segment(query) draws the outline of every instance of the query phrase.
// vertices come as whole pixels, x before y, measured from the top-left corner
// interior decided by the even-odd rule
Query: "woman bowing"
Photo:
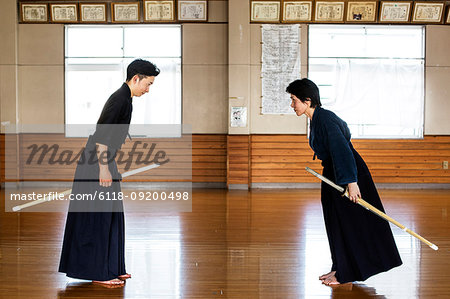
[[[315,83],[307,78],[291,82],[286,90],[291,96],[292,101],[291,105],[297,116],[306,115],[310,120],[310,134],[309,143],[315,154],[322,162],[324,176],[338,184],[348,189],[350,201],[343,198],[339,192],[322,181],[321,190],[321,199],[326,230],[330,248],[332,261],[331,271],[318,277],[325,285],[336,285],[356,281],[363,281],[376,274],[387,271],[402,264],[389,224],[377,216],[355,204],[358,198],[362,197],[369,203],[384,212],[382,204],[369,170],[364,161],[352,145],[350,132],[347,124],[334,113],[321,107],[319,90]]]

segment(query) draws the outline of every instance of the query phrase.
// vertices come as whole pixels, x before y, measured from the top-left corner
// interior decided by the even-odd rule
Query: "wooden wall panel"
[[[427,136],[423,139],[379,140],[353,140],[354,147],[366,161],[376,183],[450,183],[450,171],[442,168],[442,162],[450,160],[450,136]],[[289,182],[296,183],[317,182],[317,179],[304,170],[307,165],[317,171],[321,170],[320,160],[312,161],[313,153],[309,147],[307,137],[303,135],[253,135],[251,148],[252,182],[265,183],[285,183]]]
[[[139,182],[174,181],[211,182],[226,182],[226,135],[192,135],[192,139],[151,139],[159,145],[155,150],[163,148],[172,161],[163,167],[154,169],[148,173],[138,174],[124,180]],[[56,143],[59,147],[58,154],[67,149],[75,152],[71,160],[85,144],[87,138],[66,138],[61,134],[20,134],[20,144],[21,161],[20,170],[20,179],[26,181],[72,181],[77,163],[72,163],[68,165],[60,164],[49,165],[50,154],[46,155],[40,166],[35,163],[40,155],[36,155],[31,164],[27,165],[26,161],[30,152],[27,148],[33,144],[42,144],[43,141],[50,146]],[[128,142],[121,148],[125,155],[131,150],[133,143]],[[118,165],[120,173],[125,172],[126,162]],[[134,160],[128,171],[145,165],[137,165]],[[3,147],[0,151],[1,157],[5,157]],[[2,161],[0,170],[5,168],[4,159]],[[2,146],[5,136],[1,135]],[[145,141],[137,138],[132,141]],[[4,175],[1,180],[5,181]],[[9,164],[14,164],[12,160]]]
[[[0,182],[4,182],[5,180],[5,136],[4,134],[0,134]]]
[[[317,182],[317,179],[304,170],[305,165],[321,172],[320,160],[312,160],[313,154],[305,135],[250,135],[196,134],[192,136],[192,182],[226,182],[230,184],[271,183],[308,183]],[[354,146],[363,157],[370,169],[376,183],[450,183],[450,171],[443,169],[443,161],[450,161],[450,136],[427,136],[420,140],[407,139],[403,140],[353,140]],[[31,165],[21,165],[20,179],[25,180],[53,180],[72,181],[75,165],[56,165],[50,169],[37,169]],[[191,174],[185,171],[185,161],[172,161],[167,168],[159,170],[158,177],[154,175],[143,175],[129,178],[129,181],[185,181]],[[5,182],[5,167],[10,172],[15,170],[13,153],[5,153],[5,135],[0,135],[0,180]],[[86,139],[80,138],[62,139],[62,135],[55,134],[49,139],[59,143],[60,149],[81,148]],[[23,156],[23,149],[39,137],[34,134],[24,134],[20,136],[21,152]],[[166,144],[167,150],[174,157],[182,158],[183,154],[177,155],[177,151]],[[131,150],[131,144],[124,146],[123,151]],[[177,176],[173,175],[174,169],[178,171]],[[139,167],[133,164],[130,169]]]
[[[251,147],[252,182],[257,183],[304,183],[317,182],[317,179],[304,170],[306,166],[310,167],[317,170],[321,168],[319,160],[312,161],[313,152],[310,148],[307,139],[305,135],[253,135]]]
[[[250,163],[249,165],[250,157],[250,143],[251,135],[228,135],[227,144],[227,184],[250,184],[249,175]]]
[[[227,168],[226,164],[227,158],[226,159],[227,147],[227,136],[223,134],[196,134],[192,136],[192,181],[197,183],[204,182],[226,182],[226,176]]]
[[[402,139],[404,140],[385,140],[381,141],[373,140],[353,140],[354,146],[365,160],[371,170],[375,182],[380,183],[450,183],[450,171],[443,169],[443,161],[449,161],[450,157],[450,136],[425,136],[425,138],[420,140]]]
[[[19,170],[17,165],[18,157],[18,153],[16,145],[19,143],[18,136],[16,135],[3,135],[2,133],[1,138],[1,155],[0,153],[1,159],[1,182],[8,181],[17,181],[19,174]]]

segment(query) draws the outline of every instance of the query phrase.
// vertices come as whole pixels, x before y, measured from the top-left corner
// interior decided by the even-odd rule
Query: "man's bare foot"
[[[110,289],[123,288],[125,284],[114,284],[108,285],[108,284],[92,283],[97,287],[98,287]]]
[[[94,283],[99,284],[112,286],[113,285],[123,285],[124,283],[124,281],[116,278],[117,279],[114,279],[106,281],[91,281]]]
[[[332,271],[326,274],[321,275],[319,278],[319,280],[323,280],[322,281],[326,279],[331,276],[335,275],[336,271]]]
[[[124,280],[131,278],[131,274],[126,273],[126,274],[118,276],[119,279]]]
[[[326,279],[322,280],[322,283],[328,286],[340,285],[340,284],[337,280],[335,276],[335,273],[331,274],[333,275],[327,277]]]

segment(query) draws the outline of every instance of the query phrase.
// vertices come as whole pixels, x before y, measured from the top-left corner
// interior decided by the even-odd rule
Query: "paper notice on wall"
[[[232,107],[231,110],[231,115],[230,126],[233,127],[246,127],[247,125],[247,107]]]
[[[289,94],[285,91],[288,84],[294,80],[300,77],[300,25],[262,25],[262,67],[261,71],[262,79],[262,114],[292,114],[294,113],[290,107],[291,100]]]

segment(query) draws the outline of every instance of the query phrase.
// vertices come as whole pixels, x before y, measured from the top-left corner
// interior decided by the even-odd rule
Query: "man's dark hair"
[[[311,108],[319,107],[321,106],[319,90],[316,84],[307,78],[302,78],[304,79],[299,79],[294,81],[290,83],[286,89],[286,93],[287,92],[296,96],[301,102],[306,102],[308,98],[311,100]]]
[[[148,61],[141,59],[136,59],[128,65],[127,70],[127,77],[126,82],[130,81],[134,76],[134,75],[138,75],[140,79],[142,79],[149,76],[157,76],[160,72],[159,68],[154,64]]]

